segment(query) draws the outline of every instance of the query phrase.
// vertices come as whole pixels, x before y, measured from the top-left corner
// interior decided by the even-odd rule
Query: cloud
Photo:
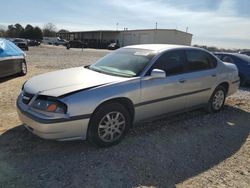
[[[250,14],[249,10],[250,4],[250,0],[204,0],[200,1],[194,0],[120,0],[111,0],[107,1],[99,0],[90,1],[84,0],[74,0],[74,2],[63,0],[47,0],[36,2],[29,0],[23,2],[15,12],[17,0],[12,0],[10,4],[8,1],[2,3],[7,5],[0,14],[1,19],[6,25],[18,22],[25,24],[29,23],[41,26],[48,22],[55,23],[58,28],[64,28],[73,31],[81,30],[112,29],[116,29],[116,23],[119,22],[119,29],[127,28],[132,29],[139,29],[154,28],[157,21],[159,28],[176,28],[185,31],[187,26],[190,33],[194,34],[193,39],[193,44],[206,43],[216,46],[233,47],[245,47],[249,48]],[[20,8],[22,11],[18,11]]]
[[[219,2],[216,9],[209,9],[201,11],[192,10],[191,6],[188,8],[181,8],[167,2],[158,0],[154,1],[150,0],[133,0],[133,4],[131,1],[115,0],[110,0],[109,5],[116,9],[120,10],[121,14],[126,12],[126,15],[133,15],[135,23],[142,23],[145,25],[151,24],[158,20],[159,27],[166,28],[170,27],[174,28],[176,27],[183,30],[188,26],[190,32],[194,34],[194,42],[199,43],[202,36],[208,40],[215,39],[217,40],[213,40],[214,44],[222,38],[224,42],[227,39],[231,41],[236,39],[243,40],[249,40],[250,23],[250,19],[246,17],[241,17],[237,14],[237,10],[235,8],[238,1],[232,0],[222,0],[217,2]],[[221,45],[221,41],[217,43]],[[243,44],[245,48],[247,44]],[[238,46],[239,44],[234,43]],[[231,47],[233,47],[231,43]]]

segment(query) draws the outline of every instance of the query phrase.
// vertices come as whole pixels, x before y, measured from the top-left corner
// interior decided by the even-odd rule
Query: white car
[[[185,111],[196,108],[204,107],[210,112],[217,112],[221,110],[226,97],[236,92],[239,86],[239,81],[238,72],[236,66],[232,64],[224,63],[206,50],[192,47],[172,45],[162,45],[142,45],[128,46],[117,50],[104,57],[91,66],[72,68],[48,73],[33,77],[24,84],[20,95],[17,100],[18,111],[20,119],[28,130],[37,135],[43,138],[60,140],[87,139],[99,146],[108,146],[119,143],[132,125],[136,122],[170,113],[176,113]]]

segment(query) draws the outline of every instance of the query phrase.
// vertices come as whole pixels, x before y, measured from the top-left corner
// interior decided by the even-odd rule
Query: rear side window
[[[233,64],[235,63],[233,59],[232,58],[228,56],[224,56],[222,60],[222,61],[230,63],[234,63]]]
[[[189,70],[190,71],[198,71],[210,69],[215,68],[217,64],[217,61],[213,56],[206,52],[201,50],[187,50],[186,53]]]
[[[165,71],[167,75],[168,76],[172,75],[181,74],[185,72],[184,68],[185,58],[185,52],[181,50],[177,50],[175,51],[167,52],[159,57],[154,66],[153,65],[153,69],[160,69]]]

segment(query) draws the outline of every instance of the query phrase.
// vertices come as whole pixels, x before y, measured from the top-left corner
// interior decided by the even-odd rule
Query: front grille
[[[33,94],[30,94],[26,92],[23,92],[22,98],[22,102],[25,104],[28,104],[34,96]]]

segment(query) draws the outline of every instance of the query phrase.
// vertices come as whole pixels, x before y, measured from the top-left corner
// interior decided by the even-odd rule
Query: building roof
[[[112,32],[116,33],[125,32],[130,32],[145,31],[174,31],[182,33],[189,35],[193,35],[190,33],[188,33],[180,30],[174,29],[140,29],[136,30],[94,30],[90,31],[92,30],[88,31],[79,31],[65,32],[69,34],[78,33],[82,33],[97,32]],[[64,33],[57,33],[60,34],[66,34]]]
[[[120,32],[130,32],[145,31],[173,31],[182,33],[190,35],[194,35],[193,34],[183,31],[175,29],[139,29],[135,30],[120,30]]]

